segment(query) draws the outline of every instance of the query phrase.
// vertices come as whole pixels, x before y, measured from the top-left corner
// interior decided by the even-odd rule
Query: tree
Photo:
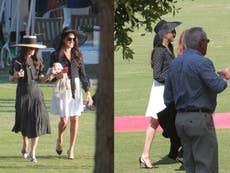
[[[115,0],[115,18],[114,29],[115,49],[117,50],[122,49],[122,54],[124,59],[133,59],[133,54],[134,54],[133,50],[129,47],[132,42],[132,38],[128,35],[135,30],[133,29],[138,28],[140,27],[140,26],[145,28],[146,32],[152,32],[153,28],[152,24],[156,22],[156,20],[160,19],[162,15],[164,15],[170,12],[174,14],[179,10],[173,5],[178,1],[174,0]]]
[[[100,11],[99,16],[101,28],[100,33],[100,56],[98,72],[98,82],[97,93],[96,100],[97,98],[96,121],[96,143],[95,162],[94,173],[113,173],[114,169],[114,40],[113,36],[114,28],[113,26],[114,22],[114,10],[113,1],[107,0],[100,0]]]

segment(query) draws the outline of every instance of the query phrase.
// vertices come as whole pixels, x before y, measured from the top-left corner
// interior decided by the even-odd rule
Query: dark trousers
[[[174,136],[176,137],[170,138],[170,144],[171,142],[170,146],[170,150],[168,156],[173,159],[177,159],[176,158],[178,155],[179,149],[181,146],[181,142],[179,137],[178,136]]]
[[[218,173],[218,147],[216,134],[214,125],[212,115],[208,113],[196,112],[180,112],[176,114],[176,119],[175,123],[178,136],[180,137],[184,152],[183,155],[184,163],[184,167],[187,173]]]

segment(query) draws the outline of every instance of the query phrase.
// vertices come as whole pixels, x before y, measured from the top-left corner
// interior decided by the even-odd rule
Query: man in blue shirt
[[[177,111],[175,124],[179,138],[180,137],[184,151],[184,166],[187,173],[218,173],[218,147],[215,129],[212,117],[212,113],[215,111],[216,105],[217,94],[223,91],[227,86],[227,81],[230,77],[230,69],[226,68],[218,74],[216,73],[212,61],[205,57],[209,40],[208,40],[205,32],[199,27],[194,27],[187,30],[186,29],[184,41],[187,48],[182,55],[177,57],[172,63],[169,68],[168,75],[165,82],[164,99],[166,106],[174,103]]]

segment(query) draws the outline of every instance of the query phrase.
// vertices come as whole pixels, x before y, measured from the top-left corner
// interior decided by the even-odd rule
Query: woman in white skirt
[[[154,38],[154,48],[152,52],[151,59],[151,66],[153,70],[154,81],[152,87],[146,114],[147,117],[151,117],[149,126],[147,127],[144,147],[143,151],[139,159],[140,167],[142,163],[146,168],[150,169],[154,167],[151,161],[150,157],[150,153],[151,145],[155,135],[156,130],[159,125],[157,113],[161,111],[165,108],[163,96],[165,79],[167,75],[168,68],[174,57],[173,47],[171,43],[174,41],[176,34],[175,28],[182,23],[180,22],[169,22],[162,20],[155,26],[154,30],[156,34]]]
[[[82,87],[86,93],[86,99],[88,106],[91,106],[93,103],[89,89],[90,86],[88,78],[86,74],[82,55],[78,47],[78,36],[75,30],[68,27],[64,28],[60,39],[61,39],[56,51],[51,54],[50,66],[52,73],[56,74],[54,78],[53,94],[51,104],[51,113],[60,116],[60,121],[58,127],[58,136],[56,146],[56,150],[57,154],[61,155],[63,150],[63,137],[65,128],[67,127],[68,119],[70,119],[70,140],[69,147],[67,151],[68,159],[74,159],[74,147],[78,130],[78,120],[80,115],[83,109]],[[61,72],[58,71],[61,70]]]

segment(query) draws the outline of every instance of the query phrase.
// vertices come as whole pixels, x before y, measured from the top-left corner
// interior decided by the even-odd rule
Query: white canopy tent
[[[1,6],[0,17],[0,22],[2,22],[3,16],[4,13],[5,21],[5,30],[8,36],[7,40],[1,51],[1,63],[2,69],[4,66],[4,58],[8,57],[12,60],[12,55],[11,55],[9,43],[10,43],[10,36],[11,32],[15,32],[16,37],[15,38],[15,44],[19,43],[20,35],[20,31],[25,31],[27,36],[28,35],[33,35],[34,33],[34,24],[35,10],[36,0],[31,0],[30,3],[30,9],[29,6],[29,0],[2,0]]]
[[[29,0],[3,0],[1,8],[1,20],[3,12],[5,12],[5,25],[6,31],[11,31],[9,32],[15,31],[17,36],[18,37],[20,35],[17,35],[21,31],[26,31],[26,34],[32,34],[33,30],[33,22],[35,15],[35,10],[36,0],[31,0],[30,3],[30,9],[29,6]],[[18,42],[18,38],[17,38],[16,39],[16,43]]]

